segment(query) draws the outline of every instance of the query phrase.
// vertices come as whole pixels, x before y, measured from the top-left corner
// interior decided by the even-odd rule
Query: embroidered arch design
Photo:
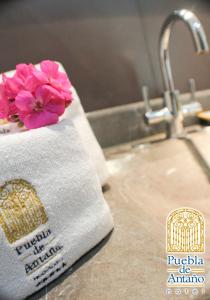
[[[204,252],[205,229],[204,224],[204,219],[202,215],[199,211],[189,208],[182,208],[174,211],[168,216],[167,223],[167,252]]]
[[[43,205],[40,200],[35,189],[31,184],[24,180],[20,179],[13,180],[7,181],[4,185],[0,187],[0,224],[9,242],[9,243],[13,243],[32,232],[41,225],[46,223],[48,219]]]

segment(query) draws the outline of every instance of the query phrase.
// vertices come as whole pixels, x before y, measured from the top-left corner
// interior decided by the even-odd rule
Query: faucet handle
[[[144,117],[146,124],[153,125],[159,123],[163,121],[167,121],[171,120],[171,114],[168,108],[166,107],[156,111],[153,111],[151,105],[150,106],[149,94],[149,90],[147,86],[142,86],[142,94],[145,106],[146,112],[144,116]]]
[[[196,94],[196,89],[195,80],[192,78],[191,78],[188,80],[190,89],[191,97],[191,103],[186,104],[182,106],[182,111],[185,116],[193,116],[202,111],[202,107],[200,103],[196,101],[196,97],[195,92]]]
[[[149,96],[149,90],[148,86],[144,85],[143,87],[142,85],[142,95],[145,106],[146,112],[151,112],[152,110],[151,105],[150,107]]]
[[[191,78],[188,80],[189,86],[191,97],[191,101],[194,102],[196,101],[196,95],[195,97],[196,90],[196,86],[195,79],[193,78]]]

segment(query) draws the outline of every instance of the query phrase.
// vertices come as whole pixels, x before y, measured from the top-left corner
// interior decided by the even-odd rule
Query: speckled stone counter
[[[191,296],[165,296],[167,274],[166,269],[166,248],[165,244],[166,222],[167,216],[171,210],[185,206],[197,209],[203,213],[206,221],[206,271],[207,279],[210,266],[210,186],[208,178],[186,143],[181,140],[171,140],[152,144],[119,146],[107,150],[106,154],[111,175],[109,185],[104,194],[114,216],[115,226],[113,233],[94,249],[86,255],[74,266],[57,280],[29,299],[56,300],[134,300],[191,299]],[[210,293],[207,283],[206,296],[199,296],[195,299],[210,299]]]

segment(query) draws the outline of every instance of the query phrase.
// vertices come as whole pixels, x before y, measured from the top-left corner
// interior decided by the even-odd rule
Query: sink
[[[113,258],[113,266],[110,280],[117,290],[117,284],[122,283],[122,277],[125,281],[123,285],[127,292],[126,296],[120,295],[123,299],[169,299],[164,293],[166,286],[166,218],[172,210],[182,207],[189,207],[194,208],[202,212],[206,221],[206,251],[205,255],[206,275],[210,269],[210,236],[209,232],[210,226],[210,188],[209,179],[198,159],[198,157],[189,146],[188,141],[175,139],[154,143],[139,144],[139,148],[129,144],[111,148],[106,151],[109,169],[112,174],[110,181],[111,188],[105,195],[114,213],[116,228],[111,242],[108,246],[111,252],[119,254]],[[204,136],[208,133],[199,132],[192,135],[194,141],[199,140],[201,150],[208,143]],[[127,275],[119,275],[118,268],[126,269]],[[207,153],[210,162],[210,133]],[[189,296],[178,296],[178,299],[189,299]],[[206,293],[210,295],[210,291],[206,285]],[[132,293],[137,295],[129,298]]]
[[[200,131],[195,133],[189,134],[187,138],[187,142],[190,148],[194,154],[204,171],[210,182],[210,127],[205,127],[204,129]]]

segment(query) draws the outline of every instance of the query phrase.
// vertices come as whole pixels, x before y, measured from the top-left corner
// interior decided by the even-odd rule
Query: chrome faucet
[[[152,111],[150,106],[145,87],[143,87],[143,97],[145,102],[146,110],[145,118],[149,124],[153,124],[158,123],[161,121],[166,121],[168,124],[168,137],[181,137],[184,133],[183,124],[184,116],[189,115],[194,115],[198,112],[202,110],[201,104],[195,101],[189,104],[181,105],[179,98],[179,91],[175,89],[173,77],[171,69],[170,59],[169,54],[169,43],[172,29],[174,24],[177,20],[181,20],[187,25],[190,30],[195,45],[196,53],[201,54],[207,53],[209,49],[208,44],[204,30],[199,20],[194,13],[185,9],[180,10],[175,10],[172,14],[168,16],[163,25],[161,30],[159,42],[160,54],[160,64],[162,72],[165,90],[164,94],[165,106],[162,110],[156,111]],[[191,80],[191,86],[193,90],[194,88],[193,83]],[[192,93],[195,93],[194,89]]]

